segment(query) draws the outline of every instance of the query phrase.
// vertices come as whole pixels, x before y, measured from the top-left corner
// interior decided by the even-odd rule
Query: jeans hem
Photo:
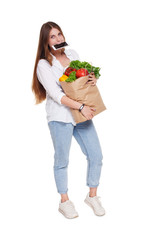
[[[68,191],[60,191],[62,192],[58,191],[59,194],[67,194]]]
[[[95,188],[99,186],[99,184],[95,185],[93,185],[87,184],[87,186],[91,188]]]

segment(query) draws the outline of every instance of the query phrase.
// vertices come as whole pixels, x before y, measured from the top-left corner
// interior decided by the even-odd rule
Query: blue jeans
[[[57,190],[60,194],[62,194],[67,193],[68,189],[68,177],[67,172],[69,160],[69,154],[71,143],[72,137],[73,135],[80,146],[80,147],[82,151],[85,155],[87,159],[88,164],[87,171],[87,180],[86,185],[90,187],[96,187],[99,185],[99,181],[101,172],[102,162],[102,157],[103,159],[101,148],[97,134],[93,123],[91,119],[81,123],[76,124],[74,127],[72,123],[66,123],[58,121],[52,121],[48,122],[48,124],[51,136],[53,143],[55,153],[54,154],[54,174]]]

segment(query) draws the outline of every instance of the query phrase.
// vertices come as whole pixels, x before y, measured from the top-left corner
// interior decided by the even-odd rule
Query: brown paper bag
[[[94,86],[90,84],[86,84],[88,80],[88,76],[84,76],[86,77],[81,77],[77,79],[73,82],[60,82],[63,89],[66,95],[70,98],[74,100],[89,106],[95,108],[96,110],[93,115],[94,116],[100,113],[106,109],[97,86],[96,85]],[[82,113],[75,109],[71,109],[72,114],[74,119],[76,123],[83,122],[87,120],[82,114]]]

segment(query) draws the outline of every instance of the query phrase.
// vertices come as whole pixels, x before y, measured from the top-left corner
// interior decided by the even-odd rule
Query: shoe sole
[[[60,209],[57,210],[62,214],[62,215],[68,219],[73,219],[78,217],[78,215],[74,216],[75,217],[70,217],[66,216],[62,210]]]
[[[95,214],[95,215],[100,216],[104,216],[105,214],[105,213],[101,215],[97,214],[91,204],[86,200],[83,201],[88,205],[88,206],[92,208]]]

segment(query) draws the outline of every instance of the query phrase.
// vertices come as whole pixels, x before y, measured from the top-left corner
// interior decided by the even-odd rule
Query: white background
[[[141,66],[142,62],[142,45],[141,24],[142,20],[140,0],[121,0],[106,0],[71,1],[17,1],[12,1],[3,1],[0,7],[0,57],[0,65],[1,71],[0,82],[0,121],[1,154],[0,171],[0,236],[1,240],[17,240],[73,239],[90,239],[104,240],[104,238],[112,240],[133,238],[138,240],[142,238],[140,229],[142,209],[141,182],[141,166],[142,156],[141,152],[142,132],[141,124],[142,82]],[[70,153],[69,176],[69,195],[79,213],[79,218],[71,220],[66,219],[57,211],[60,197],[56,190],[53,174],[53,147],[46,119],[45,102],[39,105],[34,105],[34,98],[31,88],[32,77],[40,29],[44,22],[53,21],[60,25],[67,41],[78,53],[82,61],[92,61],[93,65],[101,67],[101,75],[98,85],[107,110],[97,116],[93,120],[97,130],[103,151],[103,167],[98,192],[107,214],[103,217],[96,217],[93,212],[84,202],[88,189],[85,184],[87,162],[76,141],[73,138]]]

